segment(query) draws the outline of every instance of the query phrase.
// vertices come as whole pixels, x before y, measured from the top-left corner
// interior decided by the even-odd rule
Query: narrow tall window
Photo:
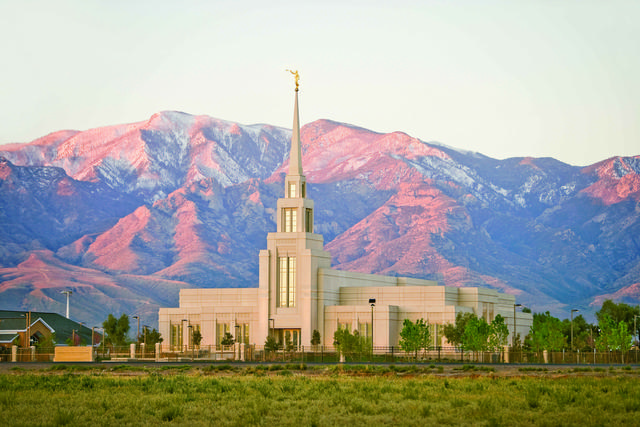
[[[291,181],[288,185],[288,197],[291,198],[295,198],[296,196],[296,183],[292,182]]]
[[[229,332],[230,332],[230,324],[228,323],[217,323],[216,326],[216,344],[217,346],[221,346],[222,340],[223,339],[225,334]]]
[[[295,307],[296,295],[296,257],[281,257],[279,260],[279,307]]]
[[[284,232],[297,232],[297,217],[295,208],[283,208],[284,218]]]
[[[309,233],[313,233],[313,219],[312,210],[310,209],[306,209],[305,212],[305,231]]]

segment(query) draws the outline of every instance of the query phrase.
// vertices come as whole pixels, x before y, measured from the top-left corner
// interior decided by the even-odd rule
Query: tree
[[[155,328],[151,330],[150,331],[148,327],[144,326],[142,336],[143,334],[143,339],[142,341],[146,343],[147,346],[155,346],[156,343],[160,343],[164,341],[160,333]]]
[[[192,338],[192,342],[195,347],[199,347],[203,337],[199,329],[196,329],[193,333]]]
[[[106,342],[114,346],[124,346],[127,342],[127,335],[129,331],[129,317],[123,313],[117,320],[113,314],[109,314],[107,320],[104,321],[102,325],[107,336],[106,338]]]
[[[293,342],[292,341],[291,333],[290,331],[286,331],[285,334],[285,351],[290,352],[294,350],[295,348],[295,346]]]
[[[418,351],[428,347],[430,343],[430,334],[429,325],[421,318],[416,321],[415,323],[408,319],[404,319],[403,328],[400,333],[400,347],[406,352],[415,352],[415,359],[417,360]]]
[[[542,313],[534,313],[533,320],[529,335],[525,339],[525,345],[537,352],[542,350],[553,351],[558,351],[565,347],[566,343],[565,337],[562,331],[562,324],[560,320],[550,315],[549,311]]]
[[[281,347],[273,335],[269,335],[266,339],[264,344],[264,348],[266,352],[273,352],[278,351]]]
[[[462,345],[465,350],[469,350],[475,353],[488,350],[488,340],[491,333],[491,328],[484,318],[473,317],[466,325],[462,339]]]
[[[358,353],[371,353],[371,341],[366,337],[360,336],[359,331],[354,331],[353,335],[347,328],[338,328],[334,334],[334,345],[340,354],[346,357]]]
[[[456,316],[455,324],[445,324],[443,332],[449,343],[455,346],[460,346],[463,342],[463,338],[466,326],[470,321],[478,318],[475,314],[471,312],[464,312],[466,313],[459,312]]]
[[[507,343],[509,332],[507,325],[506,325],[504,317],[498,314],[490,324],[490,333],[488,339],[488,344],[487,349],[490,351],[500,351]]]
[[[604,352],[613,350],[621,352],[621,362],[624,363],[624,355],[631,347],[632,336],[628,329],[626,322],[622,320],[617,322],[604,312],[599,318],[600,335],[596,341],[596,347],[599,351]]]
[[[627,329],[633,332],[632,335],[637,335],[640,328],[640,322],[635,322],[639,330],[633,331],[634,323],[634,316],[640,316],[640,306],[633,307],[623,303],[615,303],[611,300],[605,300],[600,310],[595,314],[599,324],[600,324],[605,315],[617,324],[622,321],[627,324]]]
[[[230,332],[225,332],[225,333],[221,340],[221,345],[224,346],[230,346],[234,344],[235,342],[235,340],[233,336]]]
[[[312,334],[311,342],[310,342],[312,346],[318,346],[321,342],[321,338],[320,334],[318,330],[314,330]]]
[[[584,349],[589,347],[589,341],[591,333],[591,325],[587,323],[583,316],[579,315],[573,319],[573,346],[571,340],[571,319],[562,319],[562,330],[568,346],[574,349]]]

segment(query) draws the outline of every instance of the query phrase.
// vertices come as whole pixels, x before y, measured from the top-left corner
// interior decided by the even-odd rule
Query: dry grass
[[[378,425],[382,424],[405,425],[459,424],[470,425],[638,425],[640,385],[638,369],[618,369],[597,371],[496,369],[495,373],[477,366],[437,367],[322,366],[286,365],[239,367],[231,365],[142,367],[118,366],[78,367],[54,365],[54,368],[12,370],[0,373],[0,425],[136,425],[159,424],[186,425]]]

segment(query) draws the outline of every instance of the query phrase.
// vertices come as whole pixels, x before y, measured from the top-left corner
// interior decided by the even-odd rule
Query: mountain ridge
[[[303,167],[316,208],[315,231],[323,234],[335,268],[434,279],[451,286],[485,286],[518,295],[519,300],[535,309],[563,313],[570,306],[593,312],[593,302],[605,294],[636,303],[640,276],[640,161],[640,156],[610,158],[586,167],[573,166],[550,158],[515,158],[500,160],[438,144],[425,142],[399,131],[385,134],[330,120],[317,120],[301,128]],[[18,286],[15,277],[40,283],[21,263],[44,250],[51,255],[38,258],[67,280],[57,282],[59,289],[78,287],[86,270],[74,270],[74,275],[63,274],[62,263],[107,276],[116,283],[141,289],[147,281],[149,295],[136,294],[131,303],[116,295],[105,306],[152,313],[162,304],[177,305],[177,299],[166,298],[167,291],[155,292],[158,283],[202,287],[257,286],[257,254],[265,244],[267,232],[274,230],[275,201],[282,196],[282,182],[287,169],[291,130],[261,124],[247,125],[178,112],[159,112],[144,121],[83,131],[59,131],[25,144],[0,145],[0,218],[4,218],[4,231],[0,232],[0,304],[1,308],[62,307],[64,299],[53,293],[46,298],[33,287]],[[105,309],[84,314],[97,321],[105,317]],[[145,322],[154,324],[153,314]]]

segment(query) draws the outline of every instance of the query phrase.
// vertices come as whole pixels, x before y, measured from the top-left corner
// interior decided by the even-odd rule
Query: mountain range
[[[144,325],[157,326],[157,308],[177,306],[180,287],[250,287],[258,285],[258,251],[266,246],[266,234],[275,230],[275,201],[282,196],[292,131],[268,125],[243,125],[208,117],[168,111],[155,114],[146,121],[82,131],[59,131],[31,142],[0,145],[0,309],[65,312],[66,299],[61,290],[71,290],[71,317],[97,327],[109,313],[139,315]],[[400,132],[383,134],[327,119],[305,125],[301,131],[303,168],[315,206],[315,232],[322,233],[336,269],[434,279],[449,286],[483,286],[514,294],[519,302],[535,311],[550,311],[561,318],[576,307],[589,317],[608,298],[636,305],[640,300],[640,156],[610,158],[584,168],[572,166],[550,158],[513,158],[501,160],[431,142],[425,142]]]

